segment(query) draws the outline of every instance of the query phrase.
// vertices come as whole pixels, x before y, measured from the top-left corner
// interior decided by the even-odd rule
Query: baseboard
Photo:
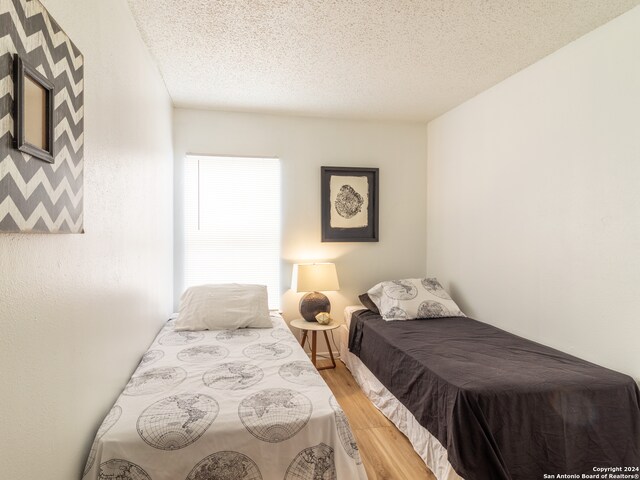
[[[317,357],[324,358],[330,358],[330,356],[328,351],[324,351],[326,352],[317,352]],[[340,358],[340,356],[339,352],[333,351],[333,357],[336,358]]]
[[[330,359],[330,356],[328,351],[323,351],[325,352],[317,352],[316,357],[322,360],[325,359]],[[335,358],[336,359],[340,358],[340,353],[336,351],[332,351],[334,359]],[[306,352],[309,357],[311,356],[311,352],[307,351],[306,347],[305,350],[305,354]]]

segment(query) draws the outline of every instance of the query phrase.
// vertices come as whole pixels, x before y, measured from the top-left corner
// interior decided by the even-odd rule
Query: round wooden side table
[[[319,370],[335,368],[336,364],[328,337],[327,331],[337,329],[341,324],[341,323],[334,321],[327,325],[323,325],[316,322],[309,322],[304,319],[295,319],[290,322],[290,325],[303,331],[301,345],[304,348],[309,332],[311,332],[310,349],[311,347],[311,360],[314,366]],[[318,367],[316,362],[317,350],[317,331],[321,331],[324,335],[328,349],[331,361],[331,366]]]

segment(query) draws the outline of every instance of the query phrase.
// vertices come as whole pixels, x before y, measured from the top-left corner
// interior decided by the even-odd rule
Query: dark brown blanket
[[[640,391],[632,378],[514,335],[472,319],[457,317],[437,319],[387,322],[367,309],[353,314],[350,330],[349,347],[385,386],[447,450],[450,462],[458,474],[468,480],[543,480],[545,474],[594,474],[594,467],[640,467]]]

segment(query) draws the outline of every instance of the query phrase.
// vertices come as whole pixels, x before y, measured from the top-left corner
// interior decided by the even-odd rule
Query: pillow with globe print
[[[409,279],[386,281],[377,284],[367,292],[370,298],[378,308],[383,319],[387,321],[421,319],[427,319],[451,317],[465,317],[463,313],[440,284],[436,278],[425,278],[421,279]]]

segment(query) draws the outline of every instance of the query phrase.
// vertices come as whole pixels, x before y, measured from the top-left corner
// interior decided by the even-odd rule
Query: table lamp
[[[330,312],[331,305],[328,297],[318,291],[334,291],[339,290],[339,286],[335,264],[331,263],[311,263],[307,264],[294,264],[292,280],[292,289],[296,292],[308,292],[300,299],[299,308],[300,313],[304,319],[310,322],[316,322],[315,316],[319,313],[324,312]]]

